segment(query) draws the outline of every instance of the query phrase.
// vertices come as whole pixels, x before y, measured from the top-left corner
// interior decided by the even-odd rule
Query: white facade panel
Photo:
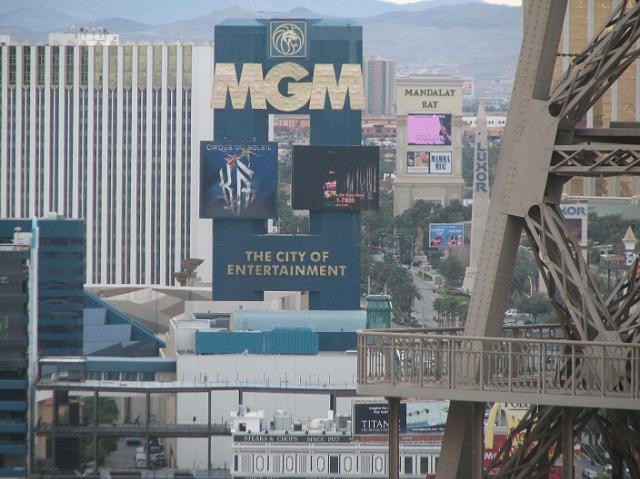
[[[29,153],[27,160],[30,165],[29,178],[29,191],[27,200],[29,211],[36,211],[36,199],[39,195],[36,194],[36,189],[39,185],[39,178],[36,176],[39,172],[36,162],[37,157],[36,152],[36,132],[34,127],[29,137]],[[31,61],[29,66],[30,72],[29,90],[30,90],[30,105],[29,126],[36,126],[36,99],[37,95],[36,86],[36,65],[37,59],[35,46],[29,47]]]
[[[7,151],[8,147],[7,134],[8,102],[8,89],[6,80],[1,82],[0,89],[0,215],[5,215],[8,208],[9,185],[8,172],[8,155]],[[5,45],[0,47],[1,62],[0,75],[2,75],[3,80],[8,78],[9,47]]]
[[[21,206],[22,204],[22,187],[23,183],[22,179],[22,175],[17,174],[18,165],[22,156],[22,119],[23,115],[22,100],[22,65],[23,59],[22,55],[23,47],[16,47],[16,83],[15,94],[16,98],[15,103],[15,119],[14,136],[15,140],[14,144],[15,154],[15,170],[12,171],[15,191],[14,201],[15,207],[14,211],[16,216],[22,216]],[[26,175],[29,172],[21,172]]]
[[[205,260],[197,272],[204,282],[212,282],[212,258],[213,254],[212,245],[212,219],[199,219],[199,200],[200,140],[213,139],[213,117],[212,110],[197,106],[202,105],[209,105],[213,83],[214,69],[212,48],[202,48],[194,47],[192,58],[191,123],[191,223],[191,233],[190,237],[192,257]]]
[[[70,197],[69,209],[65,214],[74,218],[81,217],[81,211],[80,202],[82,199],[80,192],[82,185],[81,168],[82,160],[80,157],[80,136],[79,132],[80,108],[80,47],[77,45],[72,47],[74,60],[73,71],[67,73],[73,77],[73,90],[71,96],[73,100],[72,135],[73,144],[71,150],[73,155],[69,160],[71,167],[71,181],[70,183],[72,190]]]
[[[89,283],[94,276],[94,261],[92,261],[94,250],[93,246],[94,240],[94,227],[95,219],[92,206],[96,200],[95,189],[91,187],[95,172],[93,139],[95,128],[94,116],[95,110],[94,106],[95,94],[95,90],[93,87],[95,80],[95,65],[93,61],[89,61],[87,74],[88,84],[87,92],[88,96],[87,105],[87,185],[86,208],[87,213],[85,218],[86,248],[87,258],[85,262],[86,266],[86,278]],[[88,49],[88,58],[92,59],[95,58],[95,49],[91,45]]]
[[[129,199],[130,204],[129,209],[131,213],[130,218],[131,223],[130,228],[130,239],[129,260],[131,265],[137,265],[138,261],[138,236],[137,225],[139,221],[140,213],[138,205],[139,200],[138,178],[141,173],[138,169],[138,129],[138,75],[139,55],[138,46],[134,46],[132,50],[131,111],[131,160],[130,164],[131,172],[130,177],[128,180],[131,193]],[[134,278],[139,267],[134,267],[130,272],[130,277]]]
[[[101,204],[100,212],[97,216],[100,226],[99,232],[96,243],[97,249],[93,252],[99,259],[101,283],[108,283],[107,269],[108,263],[108,242],[109,236],[108,223],[109,199],[111,195],[109,190],[108,181],[108,168],[106,155],[108,150],[109,128],[108,130],[110,108],[109,110],[108,94],[109,88],[108,80],[109,74],[109,48],[103,48],[102,86],[101,91],[102,102],[101,123],[101,131],[102,137],[100,158],[95,160],[101,165],[101,171],[100,178],[96,177],[96,189],[101,193],[98,200]]]

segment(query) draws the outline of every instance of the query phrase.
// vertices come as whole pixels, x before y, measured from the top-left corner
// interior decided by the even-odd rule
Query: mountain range
[[[427,71],[471,75],[482,81],[498,81],[512,78],[521,40],[521,8],[486,4],[479,0],[428,0],[406,5],[399,5],[377,0],[228,0],[192,0],[188,1],[162,0],[112,0],[105,2],[78,0],[57,0],[51,3],[40,0],[21,0],[19,8],[10,0],[0,0],[0,33],[10,34],[14,40],[34,42],[46,41],[49,32],[67,30],[71,25],[104,27],[120,36],[120,41],[191,41],[196,43],[213,42],[213,25],[227,18],[283,18],[352,17],[363,26],[365,55],[380,55],[397,60],[400,71]]]
[[[399,10],[414,11],[436,6],[451,5],[482,1],[480,0],[427,0],[401,5],[379,0],[211,0],[111,0],[107,1],[87,0],[57,0],[53,2],[46,0],[22,0],[18,3],[12,0],[0,0],[0,16],[11,15],[16,20],[28,23],[34,14],[44,19],[49,13],[54,11],[66,16],[68,20],[84,22],[107,18],[120,17],[154,25],[168,23],[202,16],[212,11],[239,7],[245,10],[257,12],[286,12],[296,8],[306,8],[324,16],[352,17],[356,18]],[[58,17],[51,20],[56,21],[62,19]],[[2,24],[8,25],[2,17]],[[22,27],[30,28],[23,23]]]

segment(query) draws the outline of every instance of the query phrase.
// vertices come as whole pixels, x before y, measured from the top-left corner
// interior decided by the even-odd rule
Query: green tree
[[[589,223],[588,232],[588,238],[595,243],[601,245],[616,245],[621,244],[623,236],[625,235],[626,231],[634,222],[625,219],[618,215],[611,215],[599,216],[591,211],[588,218]]]
[[[281,190],[278,196],[278,220],[279,232],[282,234],[305,234],[309,232],[309,216],[295,215],[288,201],[288,195]]]
[[[394,318],[397,322],[406,323],[410,322],[414,300],[423,298],[413,282],[411,275],[405,269],[394,262],[389,260],[372,263],[369,269],[372,285],[372,290],[378,292],[386,292],[392,296]]]
[[[465,266],[459,259],[453,256],[449,256],[440,262],[438,267],[438,271],[445,279],[447,283],[452,286],[460,286],[465,272]]]
[[[362,235],[363,246],[370,246],[377,247],[390,246],[393,239],[393,226],[394,222],[393,211],[393,195],[391,191],[381,190],[379,196],[379,209],[377,212],[371,211],[366,211],[362,213],[361,220],[363,230]]]
[[[514,270],[510,295],[512,305],[515,298],[519,295],[525,295],[529,294],[536,289],[538,274],[539,271],[537,262],[532,252],[526,248],[520,247],[518,250],[516,264]]]
[[[436,299],[433,304],[434,310],[441,315],[452,315],[457,317],[464,321],[466,318],[468,310],[468,301],[462,301],[452,296],[443,296]]]
[[[418,200],[407,210],[401,215],[395,218],[394,229],[396,234],[401,237],[407,237],[412,236],[415,240],[418,229],[422,229],[424,241],[422,246],[425,252],[429,250],[428,233],[429,224],[434,223],[457,223],[467,221],[471,219],[471,207],[467,207],[457,200],[452,201],[443,207],[440,203]]]
[[[538,319],[544,316],[548,317],[552,315],[554,310],[552,305],[547,295],[539,292],[536,292],[529,296],[523,294],[516,297],[513,302],[514,307],[521,313],[530,314],[537,323]]]
[[[116,401],[112,398],[99,398],[98,403],[98,424],[112,424],[117,420],[119,412]],[[117,438],[106,438],[101,438],[98,442],[98,465],[103,464],[105,456],[117,448]],[[92,441],[83,441],[80,446],[81,458],[83,462],[87,463],[93,461],[94,457],[94,450]],[[95,417],[94,402],[93,398],[86,398],[84,401],[84,415],[88,423],[93,423]]]
[[[98,419],[98,424],[111,424],[117,420],[119,412],[117,404],[113,398],[99,398],[98,403],[99,414]],[[94,404],[93,398],[85,399],[84,408],[84,413],[88,422],[93,422],[95,417]]]

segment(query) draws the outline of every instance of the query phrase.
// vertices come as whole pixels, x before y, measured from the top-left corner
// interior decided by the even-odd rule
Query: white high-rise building
[[[96,45],[79,42],[72,45],[50,44],[28,45],[9,43],[0,46],[0,217],[40,217],[52,211],[70,218],[84,218],[86,222],[86,282],[93,284],[174,284],[173,273],[180,270],[182,258],[201,258],[206,261],[197,272],[206,282],[211,276],[211,220],[199,219],[199,141],[213,138],[213,116],[209,106],[213,75],[213,49],[211,45],[157,44]]]

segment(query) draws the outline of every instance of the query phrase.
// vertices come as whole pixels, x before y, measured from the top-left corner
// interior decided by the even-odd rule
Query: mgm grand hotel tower
[[[362,72],[362,27],[345,20],[274,20],[228,20],[215,27],[215,51],[216,63],[212,105],[214,109],[214,139],[201,145],[201,217],[213,219],[213,300],[262,300],[264,291],[305,291],[309,293],[309,309],[332,310],[359,310],[360,292],[359,271],[360,210],[377,209],[378,151],[370,151],[361,146],[361,113],[365,106]],[[277,191],[277,163],[270,160],[277,145],[268,143],[269,115],[290,113],[307,114],[310,118],[310,146],[293,146],[292,202],[294,209],[310,210],[310,235],[267,235],[267,219],[274,217]]]

